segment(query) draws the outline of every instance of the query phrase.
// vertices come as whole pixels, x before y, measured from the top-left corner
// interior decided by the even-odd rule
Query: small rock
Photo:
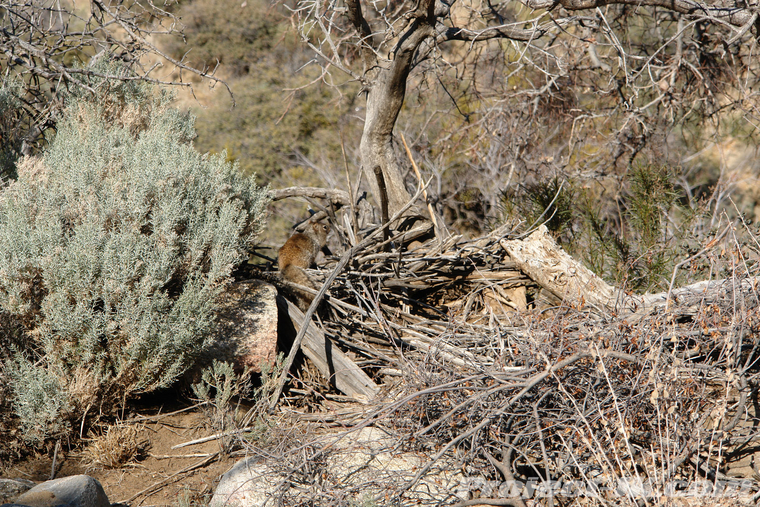
[[[44,482],[32,488],[15,499],[14,503],[30,507],[55,507],[59,506],[74,507],[110,507],[110,503],[100,483],[95,479],[86,475],[78,475]]]
[[[282,481],[282,477],[274,473],[256,457],[249,457],[238,462],[226,473],[222,477],[209,504],[209,507],[257,507],[271,504],[271,497],[275,494],[277,487]]]
[[[34,482],[24,479],[0,479],[0,504],[4,503],[17,497],[35,486]]]

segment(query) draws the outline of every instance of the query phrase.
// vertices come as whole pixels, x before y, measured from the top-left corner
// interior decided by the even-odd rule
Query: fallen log
[[[343,393],[359,402],[366,403],[373,399],[381,389],[357,365],[314,325],[310,325],[307,330],[301,343],[301,351],[334,386]],[[281,322],[280,333],[281,339],[287,336],[292,340],[304,324],[304,314],[292,303],[281,297],[277,297],[278,308]]]
[[[546,227],[542,225],[533,233],[524,240],[500,240],[500,244],[509,255],[519,269],[539,285],[546,289],[566,303],[579,308],[590,305],[614,312],[632,315],[639,318],[661,309],[669,309],[674,303],[683,309],[704,303],[710,304],[720,298],[736,293],[758,299],[759,277],[750,277],[743,279],[726,279],[702,281],[683,287],[659,293],[639,295],[626,293],[610,285],[579,262],[568,255],[553,239]]]
[[[516,264],[519,269],[539,285],[546,289],[566,303],[579,308],[588,305],[599,307],[611,311],[622,310],[632,312],[637,310],[643,303],[643,298],[628,295],[608,284],[601,278],[570,256],[557,244],[543,224],[525,240],[500,240],[500,244]]]

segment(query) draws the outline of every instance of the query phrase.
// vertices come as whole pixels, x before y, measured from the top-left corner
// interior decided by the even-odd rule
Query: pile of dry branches
[[[333,273],[319,322],[327,338],[352,357],[383,389],[364,411],[344,411],[340,425],[354,429],[374,425],[395,434],[399,449],[424,452],[427,461],[409,480],[389,486],[399,500],[442,459],[453,460],[464,473],[498,481],[539,481],[554,487],[574,481],[615,483],[632,479],[647,482],[656,496],[677,481],[709,481],[725,485],[729,478],[757,479],[751,459],[758,442],[757,400],[760,314],[757,280],[746,263],[735,262],[734,278],[699,284],[665,294],[640,297],[617,294],[611,304],[582,304],[595,296],[567,297],[523,274],[506,250],[509,230],[499,229],[479,239],[465,240],[458,236],[399,247],[398,237],[377,238],[342,260],[342,266],[327,266]],[[518,505],[522,500],[498,498],[480,498],[481,503]],[[636,501],[636,493],[613,491],[614,495]],[[312,384],[311,393],[325,388]]]

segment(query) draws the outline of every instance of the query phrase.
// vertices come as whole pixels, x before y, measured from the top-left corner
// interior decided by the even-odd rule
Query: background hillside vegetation
[[[608,279],[641,290],[662,289],[663,274],[674,266],[665,260],[691,253],[722,213],[752,221],[759,206],[757,135],[752,118],[758,115],[757,97],[750,83],[757,80],[757,65],[748,62],[741,42],[735,42],[733,65],[719,57],[720,49],[708,44],[720,36],[705,26],[686,27],[658,11],[639,10],[635,16],[623,7],[611,7],[606,18],[616,20],[609,30],[570,28],[577,39],[558,41],[544,49],[556,55],[546,69],[524,64],[517,46],[498,41],[442,46],[436,58],[421,62],[410,74],[406,99],[396,127],[396,150],[409,191],[418,184],[399,138],[404,135],[425,178],[432,178],[430,201],[453,230],[475,236],[507,220],[522,231],[542,215],[563,245]],[[358,83],[339,72],[313,65],[320,60],[293,31],[295,3],[189,1],[179,3],[175,12],[186,25],[187,45],[176,40],[170,48],[175,58],[190,50],[186,57],[196,66],[217,64],[237,92],[235,109],[220,90],[208,106],[194,108],[202,122],[196,144],[204,150],[226,150],[248,172],[256,172],[261,181],[279,187],[301,185],[346,188],[341,142],[342,138],[354,182],[359,164],[359,136],[365,111]],[[660,81],[653,82],[638,69],[625,70],[637,80],[615,81],[616,46],[600,43],[602,34],[626,32],[625,51],[635,55],[656,54]],[[304,204],[277,203],[277,210],[292,223],[304,217]],[[267,232],[273,247],[289,234],[284,223]],[[680,33],[703,44],[696,45],[661,44]],[[360,72],[361,60],[348,46],[343,62]],[[703,81],[688,71],[686,60],[698,62]],[[459,20],[471,14],[464,6],[454,14]],[[511,14],[517,20],[527,14],[516,8]],[[670,249],[670,254],[652,252],[652,248]],[[674,68],[677,50],[683,63]]]

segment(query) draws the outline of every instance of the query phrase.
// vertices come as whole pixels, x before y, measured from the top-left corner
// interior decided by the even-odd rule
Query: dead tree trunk
[[[565,252],[554,240],[543,225],[524,240],[501,240],[500,244],[509,255],[519,269],[539,285],[556,296],[567,304],[580,308],[589,305],[626,316],[629,321],[640,319],[654,311],[667,310],[674,305],[678,305],[681,313],[690,311],[703,303],[712,303],[735,293],[746,296],[755,295],[760,284],[760,277],[752,277],[744,280],[730,279],[704,281],[660,293],[639,295],[627,293],[610,285]]]
[[[403,176],[393,147],[393,129],[404,101],[407,81],[415,54],[424,41],[434,35],[434,0],[422,0],[416,12],[411,15],[409,25],[390,51],[391,59],[381,60],[375,47],[384,45],[383,41],[374,41],[372,31],[363,16],[359,0],[348,0],[349,19],[363,38],[363,53],[365,72],[363,79],[367,97],[365,122],[360,147],[362,168],[373,195],[379,200],[380,192],[374,172],[375,167],[381,167],[387,189],[389,214],[393,215],[405,206],[411,198],[405,186]]]

